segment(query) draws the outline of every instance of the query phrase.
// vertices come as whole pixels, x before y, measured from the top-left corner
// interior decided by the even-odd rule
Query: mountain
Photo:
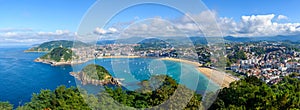
[[[138,37],[131,37],[129,38],[118,39],[110,40],[101,40],[97,41],[97,45],[101,45],[116,44],[136,44],[146,38]]]
[[[74,55],[71,49],[64,48],[60,47],[57,48],[55,48],[50,52],[44,55],[39,58],[36,59],[35,62],[40,62],[53,65],[53,66],[60,65],[72,64],[72,59],[78,57]]]
[[[99,80],[111,80],[112,77],[108,71],[103,67],[99,65],[91,64],[86,66],[82,69],[82,72],[86,74],[89,78]]]
[[[56,41],[52,41],[43,43],[35,47],[33,47],[25,51],[26,52],[47,52],[53,50],[55,48],[61,47],[66,48],[78,47],[89,46],[89,45],[80,41],[71,41],[63,40],[60,40]]]
[[[286,36],[282,35],[277,35],[279,36],[263,37],[236,37],[232,36],[220,37],[204,37],[200,36],[186,37],[160,37],[159,40],[160,39],[166,42],[167,42],[173,46],[180,46],[178,47],[186,46],[190,46],[191,44],[196,45],[205,45],[209,43],[228,42],[244,42],[263,41],[283,41],[300,42],[300,35],[290,35]],[[159,39],[158,38],[149,38],[135,37],[131,37],[133,38],[129,38],[114,40],[102,40],[97,42],[98,45],[117,44],[123,43],[124,44],[134,44],[142,42],[146,42],[143,40],[147,40],[151,41],[151,39]]]
[[[167,48],[171,47],[169,43],[163,40],[162,40],[155,38],[148,38],[150,39],[145,39],[137,43],[137,44],[141,44],[139,46],[135,47],[135,50],[139,50],[152,49],[156,49]]]
[[[86,66],[79,72],[71,72],[70,74],[79,80],[80,80],[83,85],[89,84],[98,85],[116,85],[120,86],[121,84],[118,79],[113,78],[111,74],[102,66],[94,64],[90,64]]]
[[[249,41],[253,40],[249,37],[236,37],[230,36],[226,36],[225,38],[224,36],[224,40],[230,41],[233,42],[243,42]]]
[[[99,40],[101,41],[97,41],[97,45],[102,45],[115,44],[115,40]]]
[[[178,47],[186,46],[190,44],[207,44],[206,38],[202,37],[162,37],[158,39],[165,41],[169,43],[170,44],[172,44],[174,46],[180,46]],[[132,37],[130,38],[121,39],[111,40],[101,40],[97,42],[97,45],[101,45],[114,44],[136,44],[140,43],[145,42],[145,41],[149,43],[151,40],[155,42],[157,41],[152,39],[157,39],[159,38],[150,38],[136,37]]]
[[[300,41],[300,35],[291,35],[287,36],[279,35],[278,36],[264,37],[238,37],[228,36],[224,37],[224,39],[230,42],[242,42],[257,41],[287,41],[296,42]]]

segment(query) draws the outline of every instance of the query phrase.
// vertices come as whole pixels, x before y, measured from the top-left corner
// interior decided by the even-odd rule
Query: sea
[[[41,90],[46,89],[53,90],[59,86],[64,85],[67,87],[75,86],[84,89],[92,94],[97,94],[102,86],[90,85],[92,84],[83,85],[68,73],[73,72],[78,72],[84,67],[89,64],[97,64],[106,68],[114,78],[118,78],[122,83],[124,89],[131,90],[135,90],[139,88],[138,83],[148,79],[152,76],[162,74],[170,76],[178,82],[195,91],[202,94],[220,89],[218,85],[199,72],[193,65],[173,61],[169,61],[151,58],[107,58],[91,60],[82,64],[72,65],[53,66],[46,64],[34,62],[35,59],[45,54],[36,52],[30,53],[22,52],[30,47],[11,47],[1,48],[0,49],[0,101],[8,101],[14,105],[14,107],[20,106],[30,101],[33,93],[39,93]]]

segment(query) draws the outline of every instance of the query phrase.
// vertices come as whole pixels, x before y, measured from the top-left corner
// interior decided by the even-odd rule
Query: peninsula
[[[73,76],[78,80],[84,85],[88,84],[99,85],[108,85],[110,84],[115,85],[119,85],[120,87],[121,83],[118,80],[118,79],[112,77],[110,73],[103,67],[99,65],[94,64],[90,64],[85,67],[79,72],[71,72],[69,73]]]
[[[72,61],[73,58],[77,58],[77,56],[72,53],[74,52],[70,49],[59,47],[57,48],[55,48],[50,52],[36,59],[35,58],[35,62],[40,62],[48,64],[51,64],[53,66],[62,65],[66,65],[73,64]]]

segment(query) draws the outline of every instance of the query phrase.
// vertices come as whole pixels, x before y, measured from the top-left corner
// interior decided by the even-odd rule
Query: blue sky
[[[0,0],[0,45],[6,43],[22,43],[31,44],[44,41],[62,39],[70,39],[74,36],[81,21],[85,14],[96,1],[97,0]],[[204,21],[209,19],[202,19],[207,17],[207,14],[210,14],[212,18],[216,20],[224,34],[224,36],[228,35],[239,36],[270,36],[286,34],[300,34],[300,14],[298,13],[300,1],[298,0],[291,0],[287,1],[281,0],[203,0],[203,2],[208,8],[210,12],[196,13],[187,13],[192,17],[201,20],[197,21],[209,26],[212,21]],[[111,33],[119,31],[121,27],[118,27],[113,24],[139,21],[148,18],[153,18],[157,17],[161,19],[167,20],[174,22],[174,26],[177,26],[185,32],[194,32],[194,26],[185,21],[185,13],[178,13],[178,11],[158,5],[141,5],[124,11],[123,11],[113,19],[105,29],[99,28],[95,29],[95,33],[103,35],[109,33],[107,36],[114,36]],[[204,27],[204,28],[212,30],[211,33],[214,33],[214,27]],[[160,28],[164,30],[163,25],[155,25]],[[186,7],[189,7],[188,2],[182,2],[182,4],[186,4]],[[154,23],[157,22],[162,22],[162,20],[158,20],[150,22]],[[207,35],[214,36],[208,32]],[[112,3],[112,7],[117,3]],[[131,30],[135,32],[140,30]]]
[[[75,31],[82,17],[89,8],[96,0],[0,0],[0,17],[1,23],[0,28],[29,28],[44,31],[54,31],[58,29],[65,29]]]
[[[300,22],[300,15],[298,11],[300,8],[299,6],[300,2],[299,0],[287,0],[289,1],[283,0],[203,0],[203,1],[208,7],[209,8],[217,11],[220,16],[228,17],[232,17],[237,20],[242,16],[246,15],[265,14],[282,14],[289,17],[291,22]]]

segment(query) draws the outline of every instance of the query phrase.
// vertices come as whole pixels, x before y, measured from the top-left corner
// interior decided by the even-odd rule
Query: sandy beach
[[[100,58],[140,58],[140,56],[103,56],[101,57],[97,57]]]
[[[198,67],[203,65],[200,64],[200,63],[192,61],[181,59],[175,58],[171,58],[167,57],[165,58],[158,58],[161,60],[168,60],[172,61],[181,62],[193,65]]]
[[[168,60],[172,61],[181,62],[189,64],[196,66],[199,72],[203,74],[211,80],[221,86],[222,88],[227,87],[228,87],[230,83],[237,80],[235,77],[229,75],[224,72],[219,71],[209,68],[203,67],[199,67],[202,65],[197,62],[190,61],[181,59],[173,58],[159,58],[162,60]]]
[[[237,80],[238,79],[233,76],[229,75],[224,72],[218,71],[210,68],[202,67],[201,67],[202,65],[200,63],[192,61],[182,59],[174,58],[158,58],[161,60],[167,60],[171,61],[180,62],[192,65],[196,67],[197,67],[198,71],[203,74],[211,80],[219,85],[223,88],[224,87],[228,87],[230,83]],[[41,62],[45,63],[50,64],[53,66],[61,65],[74,64],[78,64],[83,63],[85,62],[52,62],[45,60],[40,59],[36,59],[35,62]],[[102,58],[141,58],[141,56],[105,56],[101,57],[97,57],[101,59]],[[146,56],[145,58],[147,58]]]

